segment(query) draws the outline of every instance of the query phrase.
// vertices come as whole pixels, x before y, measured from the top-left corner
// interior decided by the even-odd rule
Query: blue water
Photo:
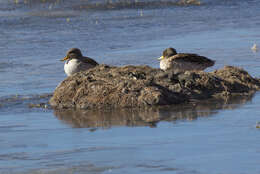
[[[216,65],[206,71],[212,71],[227,65],[235,65],[243,68],[256,77],[260,77],[260,52],[254,52],[250,49],[254,43],[260,46],[260,1],[254,0],[204,0],[200,6],[177,6],[170,1],[158,6],[157,1],[141,1],[144,5],[129,0],[130,4],[111,1],[113,5],[104,5],[105,1],[86,0],[76,1],[48,1],[32,0],[22,1],[0,0],[0,74],[0,173],[129,173],[172,173],[255,174],[260,174],[260,130],[255,128],[256,121],[260,121],[258,105],[260,98],[259,92],[247,99],[237,99],[231,102],[212,103],[204,107],[189,108],[178,110],[163,110],[146,113],[165,118],[165,120],[153,125],[149,125],[139,120],[127,120],[129,114],[117,112],[112,114],[101,113],[87,114],[80,117],[68,114],[57,114],[54,110],[46,109],[28,108],[29,103],[45,102],[49,99],[38,97],[46,93],[52,93],[57,85],[66,77],[63,68],[63,64],[59,61],[70,47],[77,47],[81,49],[84,55],[95,58],[98,62],[118,66],[131,64],[138,65],[146,64],[152,67],[159,67],[157,60],[163,50],[170,46],[175,48],[180,52],[190,52],[200,54],[216,60]]]

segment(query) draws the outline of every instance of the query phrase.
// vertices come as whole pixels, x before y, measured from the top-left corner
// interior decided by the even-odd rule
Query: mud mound
[[[85,72],[81,72],[67,78],[56,88],[53,96],[50,100],[50,104],[56,108],[78,108],[85,109],[116,108],[125,108],[146,107],[178,104],[186,102],[200,100],[210,98],[216,98],[237,95],[247,95],[250,93],[260,89],[260,80],[252,77],[245,70],[235,67],[227,66],[222,69],[212,72],[190,72],[178,73],[170,71],[165,72],[159,69],[152,68],[148,66],[135,66],[113,67],[105,65],[100,65]]]

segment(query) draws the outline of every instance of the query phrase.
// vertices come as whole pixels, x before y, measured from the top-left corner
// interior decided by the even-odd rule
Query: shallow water
[[[70,47],[78,47],[82,49],[83,54],[95,58],[98,62],[113,65],[144,64],[154,67],[160,66],[155,58],[160,56],[163,49],[170,46],[174,47],[180,52],[194,52],[216,60],[216,65],[206,71],[210,71],[228,65],[241,66],[254,76],[259,77],[260,71],[260,52],[254,52],[250,49],[254,43],[260,45],[260,15],[259,10],[260,2],[256,0],[239,1],[235,0],[209,0],[201,1],[201,6],[193,5],[181,6],[172,1],[162,1],[159,6],[157,1],[109,1],[111,2],[90,0],[72,1],[48,1],[32,0],[22,1],[0,0],[0,48],[1,52],[0,69],[0,173],[138,173],[241,173],[260,174],[260,131],[255,128],[256,121],[260,121],[258,105],[260,98],[259,92],[247,98],[237,98],[226,101],[208,101],[197,106],[188,105],[175,108],[167,108],[144,111],[84,112],[78,113],[74,111],[55,111],[48,109],[32,108],[28,107],[30,103],[37,103],[46,102],[55,88],[65,77],[63,70],[63,64],[59,61]],[[146,118],[152,114],[154,119],[148,123]],[[165,120],[158,123],[158,118]]]

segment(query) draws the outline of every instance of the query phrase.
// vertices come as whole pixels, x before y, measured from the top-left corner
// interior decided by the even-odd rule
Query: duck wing
[[[94,66],[99,65],[94,59],[87,57],[81,57],[81,59],[80,60],[85,63],[90,64]]]
[[[208,57],[201,56],[196,54],[184,53],[180,53],[176,55],[175,55],[170,58],[172,60],[170,61],[183,62],[187,62],[199,64],[205,64],[209,66],[213,66],[215,62],[215,61],[212,60],[207,58]]]

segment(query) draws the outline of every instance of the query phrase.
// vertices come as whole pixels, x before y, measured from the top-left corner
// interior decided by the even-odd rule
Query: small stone
[[[48,107],[48,105],[44,103],[35,104],[31,103],[27,105],[29,106],[27,107],[32,108],[42,108],[47,109]]]
[[[257,52],[258,50],[258,48],[256,44],[254,44],[251,48],[251,49],[253,52]]]
[[[256,128],[260,128],[260,122],[257,122],[256,124]]]

